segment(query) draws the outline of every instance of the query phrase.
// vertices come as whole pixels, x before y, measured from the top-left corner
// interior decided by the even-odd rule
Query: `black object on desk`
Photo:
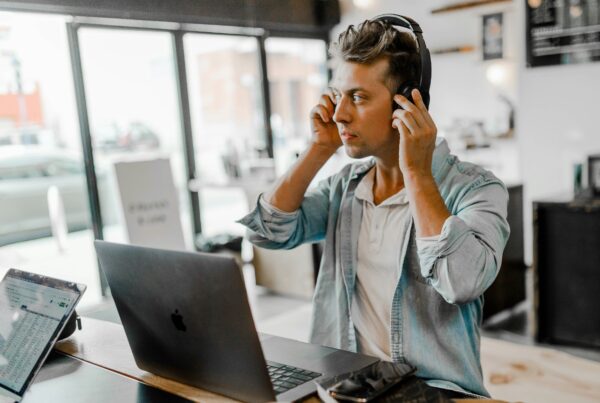
[[[24,396],[22,403],[62,403],[66,402],[93,403],[117,402],[124,403],[170,403],[189,402],[189,400],[138,382],[119,374],[107,370],[92,364],[83,362],[53,351],[48,357],[44,365],[36,377],[34,382]]]
[[[578,345],[589,347],[600,347],[600,271],[600,200],[582,200],[572,201],[544,201],[534,202],[533,208],[534,228],[534,305],[536,316],[536,337],[538,341],[543,342]]]
[[[359,370],[345,374],[339,375],[317,382],[319,394],[327,394],[337,400],[355,402],[366,402],[374,400],[383,395],[389,390],[412,375],[417,370],[414,366],[407,364],[384,361],[380,361]]]
[[[455,398],[466,398],[462,394],[447,390],[435,388],[427,385],[425,381],[419,378],[413,376],[390,389],[383,395],[370,402],[375,403],[453,403]]]
[[[422,379],[415,377],[411,377],[404,382],[391,389],[383,396],[374,401],[377,403],[407,402],[412,403],[452,403],[454,398],[465,398],[462,394],[447,390],[435,388],[428,385]]]
[[[80,316],[77,314],[76,310],[74,310],[67,321],[63,329],[58,338],[59,341],[64,339],[70,336],[74,333],[76,329],[80,330],[82,329],[81,320]]]

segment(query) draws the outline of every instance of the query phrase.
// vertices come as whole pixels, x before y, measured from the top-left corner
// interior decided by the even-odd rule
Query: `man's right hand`
[[[311,109],[310,116],[312,139],[312,143],[318,146],[333,153],[342,145],[342,143],[337,126],[333,118],[335,111],[335,98],[332,91],[322,94],[318,104]]]
[[[322,95],[318,104],[311,110],[310,115],[312,138],[311,144],[298,158],[288,170],[276,183],[272,189],[263,195],[264,200],[279,210],[286,212],[294,212],[300,207],[307,189],[311,182],[322,167],[342,144],[336,123],[333,118],[335,111],[335,103],[332,92]]]

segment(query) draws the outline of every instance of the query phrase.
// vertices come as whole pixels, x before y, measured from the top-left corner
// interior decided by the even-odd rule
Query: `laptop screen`
[[[9,396],[21,397],[31,382],[50,351],[85,289],[84,285],[68,282],[18,270],[10,269],[0,284],[0,388],[8,392]]]

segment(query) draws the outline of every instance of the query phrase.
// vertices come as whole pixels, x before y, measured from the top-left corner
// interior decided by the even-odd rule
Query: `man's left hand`
[[[399,157],[399,165],[401,170],[404,175],[431,175],[431,171],[432,157],[435,145],[437,130],[436,126],[427,109],[420,93],[417,89],[413,89],[411,94],[413,98],[414,103],[403,96],[398,94],[394,96],[394,101],[403,109],[397,109],[393,112],[392,119],[392,126],[398,130],[400,136]]]

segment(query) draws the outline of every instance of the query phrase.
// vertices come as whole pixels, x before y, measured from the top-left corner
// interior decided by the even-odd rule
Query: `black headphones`
[[[395,27],[401,27],[410,30],[414,35],[417,41],[420,60],[419,77],[419,81],[409,80],[408,82],[402,83],[397,92],[412,101],[411,90],[416,87],[421,93],[425,106],[429,109],[430,95],[429,93],[431,81],[431,64],[430,53],[426,45],[422,35],[422,30],[418,23],[411,18],[395,14],[382,14],[372,19],[372,21],[380,21],[385,22]]]

